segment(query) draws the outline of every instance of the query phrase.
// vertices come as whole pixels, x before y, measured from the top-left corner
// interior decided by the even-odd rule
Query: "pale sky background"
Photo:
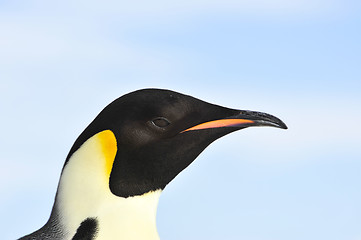
[[[281,118],[289,127],[288,131],[272,128],[251,128],[234,133],[219,140],[206,149],[199,158],[167,187],[161,197],[158,210],[157,223],[160,236],[162,240],[216,240],[220,239],[239,240],[361,240],[361,2],[342,0],[211,1],[197,0],[187,1],[75,1],[13,0],[0,2],[0,165],[0,217],[1,240],[14,239],[36,230],[44,224],[49,216],[64,160],[75,139],[98,113],[110,102],[121,95],[140,88],[153,87],[172,89],[222,106],[268,112]]]

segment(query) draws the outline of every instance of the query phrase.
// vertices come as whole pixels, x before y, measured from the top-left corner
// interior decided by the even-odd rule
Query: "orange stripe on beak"
[[[229,127],[234,127],[239,126],[245,124],[250,124],[254,123],[254,121],[246,119],[223,119],[219,120],[216,120],[203,123],[200,124],[187,129],[181,132],[182,133],[188,131],[204,129],[212,128]]]

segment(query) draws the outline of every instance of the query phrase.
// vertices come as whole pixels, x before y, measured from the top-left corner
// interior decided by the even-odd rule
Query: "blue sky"
[[[39,1],[0,1],[0,125],[2,136],[0,140],[0,207],[2,239],[13,239],[31,232],[44,224],[50,213],[63,161],[77,136],[106,104],[125,93],[141,88],[152,87],[167,88],[194,96],[224,106],[268,112],[282,118],[290,128],[286,131],[269,128],[249,128],[220,139],[204,151],[201,156],[166,188],[161,197],[157,217],[158,230],[161,238],[170,240],[193,239],[302,240],[300,239],[361,240],[361,27],[361,5],[359,1],[320,0],[232,1],[131,1]]]

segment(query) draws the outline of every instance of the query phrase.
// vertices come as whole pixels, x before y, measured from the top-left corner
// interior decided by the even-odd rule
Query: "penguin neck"
[[[97,227],[94,239],[98,240],[105,239],[127,239],[158,240],[159,238],[156,228],[156,212],[161,190],[151,191],[142,195],[125,198],[116,196],[110,191],[109,184],[109,172],[107,172],[108,160],[109,154],[104,154],[104,149],[98,135],[99,133],[86,141],[71,157],[65,166],[63,170],[58,189],[55,206],[54,207],[58,215],[61,228],[65,235],[70,239],[74,236],[82,222],[88,219],[94,219]]]
[[[101,200],[101,203],[96,203],[99,207],[94,207],[88,199],[83,199],[84,201],[82,205],[66,205],[66,200],[63,196],[59,195],[57,199],[57,206],[56,206],[60,221],[61,227],[69,238],[70,240],[74,236],[83,221],[89,219],[95,219],[97,224],[96,235],[94,239],[99,240],[115,239],[142,240],[159,240],[159,236],[156,227],[156,214],[158,202],[161,191],[149,192],[143,195],[125,198],[113,196],[109,196]]]

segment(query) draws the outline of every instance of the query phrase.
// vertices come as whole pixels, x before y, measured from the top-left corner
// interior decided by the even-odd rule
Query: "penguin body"
[[[144,89],[122,96],[107,106],[82,133],[75,142],[66,159],[60,179],[54,205],[48,222],[39,230],[20,239],[71,239],[76,240],[85,239],[104,240],[108,239],[143,240],[155,240],[159,239],[156,227],[156,213],[158,201],[161,192],[170,181],[185,168],[213,141],[231,132],[250,126],[273,126],[281,128],[287,128],[283,122],[277,118],[267,114],[226,108],[211,104],[189,96],[167,90],[155,89]]]

